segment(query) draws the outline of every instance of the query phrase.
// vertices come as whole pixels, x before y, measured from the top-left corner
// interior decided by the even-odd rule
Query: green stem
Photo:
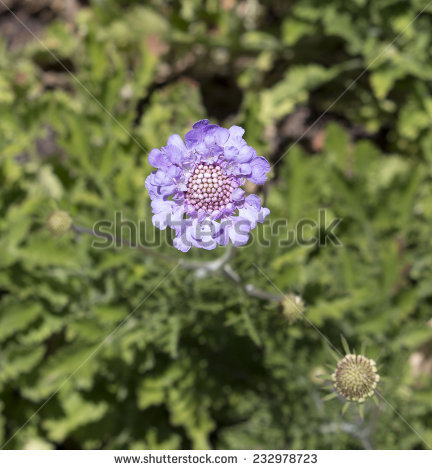
[[[250,296],[269,301],[280,302],[283,300],[283,296],[277,295],[263,290],[249,283],[244,283],[238,273],[233,270],[229,264],[236,252],[234,245],[228,245],[222,256],[214,260],[208,261],[191,261],[175,258],[143,246],[134,244],[129,241],[116,236],[73,224],[70,228],[75,232],[81,234],[86,234],[98,238],[103,238],[118,245],[138,250],[152,256],[170,263],[178,263],[180,267],[195,271],[195,275],[202,278],[211,273],[220,271],[232,281],[240,285],[245,293]]]

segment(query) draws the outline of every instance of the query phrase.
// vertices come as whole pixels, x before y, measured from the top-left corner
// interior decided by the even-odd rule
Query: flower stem
[[[244,283],[238,273],[234,271],[229,264],[236,252],[236,248],[232,245],[227,246],[222,256],[214,260],[208,261],[190,261],[169,256],[146,247],[134,244],[129,241],[104,232],[104,233],[91,229],[73,224],[70,228],[75,232],[81,234],[86,234],[98,238],[104,238],[118,245],[138,250],[152,256],[170,263],[178,263],[180,267],[195,271],[195,275],[199,278],[202,278],[213,272],[221,271],[231,280],[240,285],[245,293],[249,296],[269,301],[280,302],[283,300],[283,296],[277,295],[263,290],[249,283]]]

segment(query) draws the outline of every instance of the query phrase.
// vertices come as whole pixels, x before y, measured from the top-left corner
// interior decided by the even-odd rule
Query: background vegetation
[[[430,325],[432,293],[432,171],[432,6],[421,12],[428,0],[301,0],[184,0],[0,1],[0,440],[6,448],[111,449],[175,449],[179,448],[284,449],[428,448],[432,443],[432,329]],[[306,315],[339,349],[341,332],[356,349],[366,340],[368,355],[378,360],[382,380],[380,405],[367,404],[363,422],[354,408],[341,416],[341,401],[323,402],[322,381],[317,375],[328,362],[334,364],[324,340],[306,320],[287,321],[278,302],[256,299],[218,272],[198,279],[194,272],[180,267],[160,284],[172,265],[133,249],[92,249],[90,236],[69,232],[63,237],[52,237],[44,223],[55,207],[68,211],[77,225],[90,227],[99,219],[113,220],[114,212],[121,210],[125,219],[150,221],[151,212],[143,182],[150,171],[146,151],[164,144],[171,133],[183,134],[196,120],[207,117],[220,124],[245,126],[247,142],[276,164],[265,190],[271,220],[286,218],[291,228],[303,217],[316,219],[322,207],[330,218],[344,219],[336,232],[344,246],[278,246],[287,233],[272,234],[270,248],[252,244],[239,250],[231,265],[246,281],[278,296],[279,292],[252,264],[256,263],[282,292],[300,294],[307,306]],[[183,256],[167,245],[158,250],[173,257],[214,259],[221,251],[203,254],[194,250]],[[120,323],[148,296],[125,324]],[[99,348],[102,341],[118,326],[118,330]]]

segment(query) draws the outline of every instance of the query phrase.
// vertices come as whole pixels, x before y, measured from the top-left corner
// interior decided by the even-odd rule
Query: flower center
[[[216,164],[198,164],[188,181],[185,193],[187,206],[192,210],[203,210],[209,213],[223,210],[230,201],[230,197],[232,192],[237,185],[232,177],[225,174],[220,166]]]

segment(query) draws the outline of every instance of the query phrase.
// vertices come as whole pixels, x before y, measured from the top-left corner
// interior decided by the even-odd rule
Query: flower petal
[[[236,161],[239,153],[239,149],[237,147],[231,146],[225,146],[224,149],[224,156],[227,161]]]
[[[188,252],[189,251],[191,247],[191,243],[187,240],[185,234],[183,234],[178,236],[173,239],[173,246],[179,250],[180,251],[184,252]]]
[[[242,200],[244,196],[245,192],[244,190],[240,188],[236,188],[231,194],[231,200],[238,202]]]
[[[255,158],[256,158],[257,154],[254,148],[246,145],[245,144],[239,151],[236,161],[240,163],[245,163],[249,162]]]
[[[168,225],[168,222],[169,214],[168,214],[164,212],[159,212],[161,213],[154,214],[152,217],[152,222],[155,227],[160,229],[161,230],[165,230]]]
[[[210,125],[208,119],[202,120],[195,123],[192,130],[185,134],[185,140],[187,148],[192,149],[204,141],[205,136],[209,130],[209,129],[216,125]]]
[[[206,131],[205,140],[206,144],[210,146],[214,144],[220,146],[224,145],[227,141],[229,137],[229,131],[226,129],[218,126],[212,125],[214,126],[208,126]]]
[[[260,210],[261,206],[261,200],[258,195],[253,194],[249,194],[245,199],[245,203],[254,207],[256,208],[254,209]]]
[[[235,246],[239,246],[243,245],[247,243],[249,239],[249,232],[251,228],[250,222],[247,218],[241,217],[233,217],[232,219],[233,223],[229,230],[229,237],[232,242]]]
[[[187,154],[188,151],[186,146],[181,137],[177,134],[172,134],[168,139],[167,143],[168,145],[172,145],[177,147],[185,154]]]
[[[226,143],[226,145],[231,145],[237,147],[238,147],[245,143],[245,142],[242,138],[245,132],[245,130],[239,126],[230,126],[229,133],[229,138]]]
[[[238,174],[248,177],[249,176],[252,174],[252,168],[250,164],[248,163],[243,163],[239,165],[238,170]]]
[[[177,165],[181,164],[183,160],[187,159],[187,153],[182,151],[178,146],[170,144],[162,148],[162,151],[165,156],[167,160],[173,164]]]
[[[267,179],[267,174],[270,170],[270,165],[268,161],[263,157],[257,157],[252,160],[251,164],[252,170],[252,176],[249,177],[250,181],[256,184],[264,184]]]
[[[229,240],[229,232],[232,223],[230,218],[227,218],[221,222],[220,225],[220,229],[218,235],[217,233],[216,239],[217,243],[221,246],[225,246],[228,244]]]
[[[239,215],[249,220],[251,224],[252,229],[256,227],[257,223],[263,223],[266,216],[270,213],[269,209],[261,207],[261,201],[259,197],[255,195],[249,195],[245,200],[244,207],[239,209]]]
[[[148,160],[151,166],[158,168],[169,165],[168,161],[163,155],[159,149],[154,149],[150,151],[149,155]]]

